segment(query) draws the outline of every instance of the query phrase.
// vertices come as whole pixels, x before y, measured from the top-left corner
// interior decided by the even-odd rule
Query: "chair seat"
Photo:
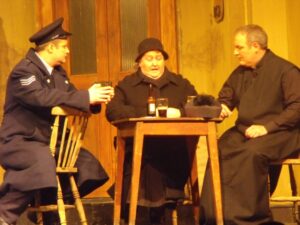
[[[289,176],[289,180],[288,185],[289,185],[291,189],[291,193],[289,194],[284,194],[280,195],[270,196],[270,202],[283,203],[291,203],[293,208],[293,220],[298,224],[300,224],[299,215],[299,207],[300,197],[297,186],[298,184],[298,177],[294,170],[294,166],[295,166],[299,167],[300,163],[300,159],[298,155],[298,158],[290,158],[282,160],[274,161],[271,162],[271,165],[285,165],[288,169]]]
[[[41,193],[37,193],[35,197],[35,206],[28,209],[30,211],[36,213],[37,221],[42,225],[44,220],[43,215],[44,212],[57,211],[59,216],[60,224],[66,225],[71,223],[67,223],[66,213],[66,209],[76,208],[79,216],[81,225],[87,225],[87,221],[83,205],[81,201],[80,196],[74,176],[79,171],[75,166],[82,144],[85,131],[90,113],[85,113],[78,110],[66,107],[54,107],[51,112],[54,117],[49,147],[50,148],[50,152],[56,161],[57,196],[56,203],[58,204],[45,205],[41,205]],[[59,176],[61,174],[68,174],[66,180],[69,184],[74,202],[74,205],[65,205],[63,196],[64,194]]]
[[[285,196],[283,197],[279,196],[277,197],[271,197],[271,201],[278,202],[288,202],[286,201],[295,202],[300,201],[300,196]]]
[[[270,164],[274,165],[300,165],[300,159],[298,158],[293,159],[291,158],[292,159],[287,159],[279,161],[275,161]]]
[[[57,167],[56,170],[57,173],[77,173],[78,171],[78,169],[73,167]]]

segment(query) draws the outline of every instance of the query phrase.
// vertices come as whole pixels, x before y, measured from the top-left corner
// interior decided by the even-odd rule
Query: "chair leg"
[[[69,177],[72,191],[75,203],[75,206],[78,212],[81,224],[84,225],[88,225],[84,209],[82,202],[80,198],[80,197],[76,183],[74,178],[73,175],[70,175]]]
[[[43,225],[43,213],[41,211],[38,211],[34,212],[36,215],[36,223],[39,225]],[[41,195],[39,191],[35,194],[35,207],[38,208],[40,207],[41,203]]]
[[[293,214],[294,222],[297,222],[295,223],[300,224],[299,212],[299,208],[297,207],[299,207],[298,202],[294,202],[293,205]]]
[[[61,225],[67,225],[66,217],[65,204],[64,205],[62,190],[60,182],[58,176],[57,177],[58,188],[57,197],[57,201],[58,211],[60,222]]]
[[[200,220],[200,209],[198,205],[193,205],[193,209],[194,219],[195,225],[198,225]]]
[[[172,225],[178,225],[178,219],[177,206],[176,208],[172,210]]]

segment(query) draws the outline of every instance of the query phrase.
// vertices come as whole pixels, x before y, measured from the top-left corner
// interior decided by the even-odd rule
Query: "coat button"
[[[50,83],[51,82],[50,79],[47,79],[47,83]]]

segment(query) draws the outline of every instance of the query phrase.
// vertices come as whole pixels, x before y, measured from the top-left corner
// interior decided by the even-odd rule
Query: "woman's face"
[[[144,54],[139,63],[139,65],[143,74],[150,78],[154,79],[158,79],[159,78],[163,75],[165,67],[165,60],[163,54],[159,51],[154,51],[149,51]]]

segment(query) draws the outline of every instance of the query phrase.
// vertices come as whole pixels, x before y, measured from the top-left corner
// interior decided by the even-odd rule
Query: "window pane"
[[[71,53],[71,73],[76,75],[81,74],[88,74],[97,72],[96,48],[96,35],[95,12],[95,0],[69,0],[70,12],[70,31],[72,34],[70,43]]]
[[[134,64],[135,57],[137,56],[137,46],[141,40],[147,37],[147,0],[120,0],[121,8],[121,23],[122,57],[122,70],[125,71],[133,68]]]

